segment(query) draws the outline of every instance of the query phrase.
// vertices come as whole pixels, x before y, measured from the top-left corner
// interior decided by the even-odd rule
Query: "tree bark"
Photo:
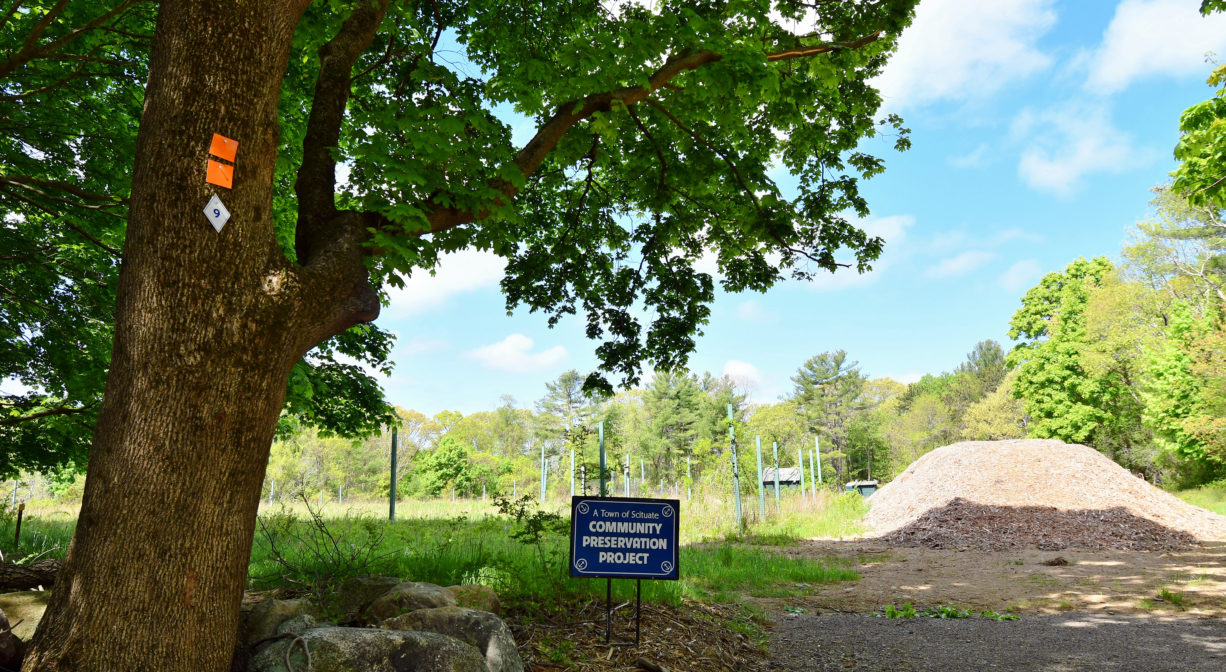
[[[290,369],[314,344],[378,313],[356,246],[350,239],[335,252],[326,247],[305,267],[289,263],[278,247],[272,217],[272,181],[279,139],[277,106],[294,28],[307,4],[305,0],[164,1],[160,7],[134,169],[129,221],[119,282],[112,363],[95,433],[78,527],[23,671],[228,671],[231,662],[262,480]],[[208,150],[213,132],[239,141],[232,190],[205,184]],[[214,232],[202,209],[215,192],[232,214],[221,233]],[[335,240],[360,235],[358,223],[338,214],[330,235]]]

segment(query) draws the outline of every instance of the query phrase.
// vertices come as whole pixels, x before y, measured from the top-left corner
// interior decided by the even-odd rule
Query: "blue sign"
[[[678,580],[679,500],[576,496],[572,498],[570,575],[576,577]]]

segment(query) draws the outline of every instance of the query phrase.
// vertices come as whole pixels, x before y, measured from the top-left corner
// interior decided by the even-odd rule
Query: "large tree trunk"
[[[307,3],[301,0],[200,2],[165,1],[161,4],[135,164],[129,221],[119,288],[113,358],[96,430],[78,527],[46,615],[23,670],[221,671],[229,670],[264,469],[291,367],[310,347],[361,319],[373,317],[360,259],[312,271],[287,262],[277,245],[272,218],[272,180],[279,139],[277,105],[294,27]],[[207,153],[213,132],[239,141],[232,191],[205,183]],[[216,192],[233,215],[219,235],[206,220],[202,208]]]

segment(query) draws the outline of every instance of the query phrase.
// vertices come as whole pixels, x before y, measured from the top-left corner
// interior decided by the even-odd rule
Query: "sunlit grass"
[[[1173,493],[1179,498],[1189,503],[1221,515],[1226,515],[1226,481],[1218,481],[1197,488],[1179,491]]]
[[[389,521],[387,501],[325,501],[321,510],[316,499],[310,502],[324,526],[313,526],[306,502],[263,503],[249,567],[249,586],[254,589],[280,588],[299,593],[324,592],[355,574],[381,574],[442,585],[481,584],[492,586],[508,602],[532,605],[576,598],[604,599],[605,580],[569,577],[566,525],[570,499],[550,499],[543,508],[560,516],[562,531],[544,535],[539,545],[521,543],[511,538],[516,522],[498,513],[492,501],[436,499],[398,501],[395,522]],[[642,581],[643,601],[675,605],[687,598],[709,601],[737,601],[742,596],[779,596],[804,594],[818,584],[859,578],[843,562],[785,557],[770,553],[766,546],[788,545],[801,538],[854,536],[866,507],[860,496],[824,492],[813,498],[789,492],[781,501],[781,511],[760,519],[756,498],[743,500],[744,532],[738,532],[728,498],[709,497],[680,498],[681,520],[680,581]],[[75,519],[55,509],[49,512],[30,511],[23,524],[21,554],[44,553],[46,557],[63,557],[75,526]],[[13,558],[13,520],[0,518],[0,551]],[[614,600],[634,599],[635,581],[613,580]]]

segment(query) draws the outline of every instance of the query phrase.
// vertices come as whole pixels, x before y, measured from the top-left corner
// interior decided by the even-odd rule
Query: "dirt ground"
[[[758,601],[775,624],[769,629],[771,669],[790,672],[823,672],[832,670],[948,672],[996,669],[1041,672],[1140,670],[1164,672],[1218,672],[1226,668],[1226,542],[1211,542],[1181,551],[963,551],[890,547],[874,541],[809,541],[780,552],[842,559],[863,576],[857,583],[819,585],[807,596]],[[908,601],[919,610],[942,605],[1020,615],[1020,620],[1002,622],[981,617],[951,620],[873,618],[886,605],[900,606]]]
[[[1226,542],[1210,542],[1182,551],[1123,551],[1066,549],[1057,552],[1026,549],[999,551],[963,551],[892,547],[873,541],[805,541],[796,546],[778,549],[785,554],[841,558],[862,575],[855,583],[817,585],[809,597],[761,601],[772,612],[782,612],[787,605],[813,611],[868,613],[909,602],[921,608],[947,604],[977,611],[986,610],[1024,614],[1072,611],[1112,614],[1175,614],[1200,617],[1226,617]],[[1175,595],[1179,605],[1161,597],[1163,589]]]

